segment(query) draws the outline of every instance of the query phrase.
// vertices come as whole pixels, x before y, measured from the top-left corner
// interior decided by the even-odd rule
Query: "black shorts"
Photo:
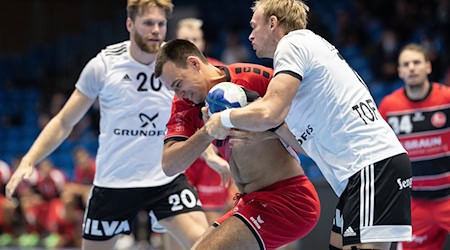
[[[342,235],[343,239],[343,246],[348,245],[362,243],[389,242],[394,242],[410,240],[412,232],[411,225],[411,205],[410,198],[411,194],[412,174],[411,166],[409,158],[406,154],[400,154],[367,166],[350,178],[346,188],[342,194],[337,205],[335,216],[333,222],[333,231]]]
[[[138,212],[142,210],[146,211],[153,216],[152,222],[180,214],[195,211],[202,211],[201,205],[196,192],[193,187],[189,185],[185,175],[180,175],[170,183],[162,186],[142,188],[105,188],[94,186],[89,197],[83,221],[83,238],[90,240],[106,240],[111,238],[118,234],[130,234],[133,227],[134,220]]]

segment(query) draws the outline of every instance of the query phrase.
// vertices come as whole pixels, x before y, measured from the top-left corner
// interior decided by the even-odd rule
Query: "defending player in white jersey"
[[[100,124],[99,147],[96,160],[96,170],[93,188],[88,201],[83,224],[83,249],[112,249],[119,234],[130,234],[133,221],[139,210],[147,210],[152,218],[169,231],[185,248],[189,248],[208,227],[206,218],[200,207],[196,192],[188,183],[183,174],[167,177],[163,172],[161,166],[163,139],[170,114],[170,110],[173,94],[156,79],[153,74],[156,54],[165,38],[167,27],[167,16],[171,14],[173,6],[171,0],[128,0],[126,26],[130,34],[130,40],[110,46],[103,50],[85,66],[76,84],[76,88],[68,101],[59,113],[46,126],[22,161],[7,186],[7,196],[11,197],[21,180],[30,176],[34,165],[51,153],[70,133],[73,127],[88,110],[98,97],[100,105]]]
[[[410,195],[411,191],[411,166],[406,152],[387,123],[382,119],[364,82],[341,56],[336,48],[321,37],[306,29],[308,7],[300,0],[257,0],[252,9],[254,13],[250,23],[253,30],[249,37],[258,57],[273,58],[275,72],[265,97],[243,108],[227,110],[213,115],[205,126],[208,133],[218,139],[223,139],[227,134],[233,136],[232,128],[256,131],[263,131],[277,126],[285,120],[304,150],[317,164],[340,199],[337,206],[330,242],[330,249],[389,249],[392,242],[411,239]]]

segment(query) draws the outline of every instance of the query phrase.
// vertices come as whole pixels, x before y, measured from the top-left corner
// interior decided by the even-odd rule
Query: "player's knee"
[[[330,244],[329,245],[329,250],[342,250],[342,248],[339,248],[334,246]]]

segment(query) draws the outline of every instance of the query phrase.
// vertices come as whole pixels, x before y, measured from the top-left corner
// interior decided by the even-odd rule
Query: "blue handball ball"
[[[239,86],[233,83],[229,82],[223,82],[218,84],[211,88],[207,96],[206,101],[209,107],[208,111],[210,115],[214,113],[222,111],[226,109],[243,107],[247,105],[247,98],[244,90]]]

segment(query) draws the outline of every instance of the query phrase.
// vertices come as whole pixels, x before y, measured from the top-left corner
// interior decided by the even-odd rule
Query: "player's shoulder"
[[[245,73],[251,73],[262,74],[263,76],[267,76],[268,78],[272,77],[273,73],[273,69],[262,65],[250,63],[236,63],[224,66],[222,66],[228,68],[229,71],[236,74]]]
[[[102,53],[106,56],[119,56],[124,54],[128,51],[130,43],[130,41],[123,41],[118,43],[106,46],[102,51]]]
[[[388,107],[394,107],[391,105],[399,104],[397,103],[403,102],[401,101],[405,99],[405,92],[404,87],[402,87],[398,89],[385,96],[381,101],[379,106],[381,107],[379,108]]]
[[[175,95],[172,101],[172,109],[173,109],[178,112],[189,109],[194,108],[197,106],[192,102],[191,101],[179,98]]]
[[[399,88],[395,90],[389,94],[385,96],[384,100],[394,100],[405,97],[405,91],[404,87],[400,87],[402,88]]]
[[[129,52],[128,54],[130,42],[128,41],[124,41],[119,43],[118,43],[107,46],[98,53],[96,57],[92,58],[90,64],[96,68],[100,68],[108,70],[108,69],[112,68],[115,64],[120,62],[121,64],[125,62],[129,61]]]
[[[121,59],[127,58],[129,53],[128,53],[130,45],[130,41],[125,41],[107,46],[103,49],[102,49],[98,55],[102,60],[108,63],[111,63]]]
[[[433,85],[433,89],[436,89],[434,90],[442,92],[446,93],[449,93],[450,91],[450,86],[436,82],[433,82],[432,85]]]
[[[287,44],[295,44],[308,42],[312,42],[316,39],[321,39],[321,37],[312,31],[308,29],[299,29],[290,32],[283,37],[280,41],[281,46],[282,45]]]
[[[443,84],[435,82],[434,82],[432,86],[433,86],[433,94],[439,96],[445,100],[446,102],[450,102],[450,86]]]

